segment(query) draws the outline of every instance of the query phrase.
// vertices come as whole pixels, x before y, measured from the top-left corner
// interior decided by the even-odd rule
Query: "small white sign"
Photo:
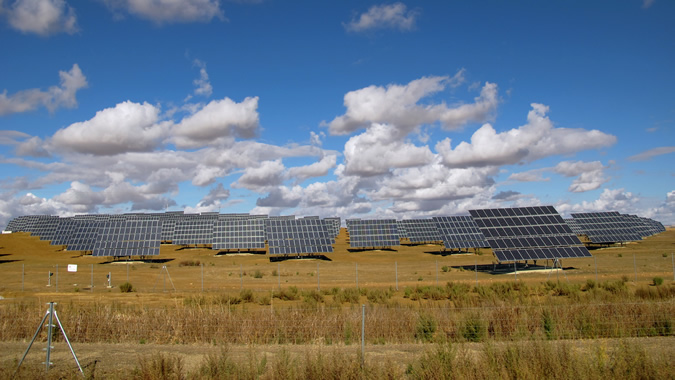
[[[77,272],[77,264],[68,264],[68,269],[67,267],[68,272]]]

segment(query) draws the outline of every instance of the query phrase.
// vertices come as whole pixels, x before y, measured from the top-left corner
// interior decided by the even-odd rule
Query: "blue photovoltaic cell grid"
[[[478,248],[489,247],[489,244],[471,216],[446,216],[433,218],[442,237],[445,248],[452,249],[457,249]]]
[[[92,253],[93,256],[145,256],[158,255],[160,250],[161,225],[157,219],[151,220],[145,219],[138,219],[136,220],[128,220],[110,221],[103,223],[99,230],[99,234]]]
[[[400,246],[400,240],[398,227],[395,219],[369,220],[360,220],[355,219],[351,220],[347,220],[347,226],[349,234],[350,248],[366,248],[385,247]]]
[[[506,262],[545,259],[556,259],[578,257],[591,257],[589,252],[552,206],[535,206],[533,207],[469,210],[470,214],[485,237],[497,258],[501,262]]]
[[[329,232],[324,221],[317,218],[304,218],[300,219],[278,218],[269,218],[267,222],[266,230],[269,249],[269,254],[274,255],[305,254],[324,253],[332,253],[334,239]]]

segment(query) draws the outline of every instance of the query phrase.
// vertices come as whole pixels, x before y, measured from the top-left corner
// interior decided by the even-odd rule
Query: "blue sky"
[[[675,2],[662,0],[586,1],[416,1],[394,2],[329,1],[105,0],[0,0],[0,43],[4,50],[0,71],[0,226],[19,215],[176,211],[328,216],[399,219],[464,214],[470,209],[552,204],[562,213],[617,210],[675,224],[675,22]]]

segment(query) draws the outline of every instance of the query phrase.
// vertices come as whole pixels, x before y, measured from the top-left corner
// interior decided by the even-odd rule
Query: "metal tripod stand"
[[[45,370],[48,371],[50,367],[53,363],[50,362],[50,356],[52,347],[53,328],[57,326],[53,324],[55,319],[63,335],[66,342],[81,373],[83,374],[82,368],[79,362],[70,342],[54,308],[55,303],[53,302],[48,303],[49,307],[29,345],[18,365],[15,375],[18,373],[20,367],[27,355],[30,349],[38,336],[48,317],[49,317],[47,337],[47,342],[45,366]]]

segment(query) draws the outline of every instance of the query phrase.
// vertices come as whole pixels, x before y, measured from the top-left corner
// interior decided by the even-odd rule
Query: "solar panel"
[[[403,222],[402,220],[397,220],[396,223],[398,230],[400,239],[407,239],[408,237],[406,226]]]
[[[265,249],[265,219],[249,217],[247,214],[246,217],[240,216],[233,216],[216,220],[214,227],[214,232],[212,249],[216,250],[233,249],[239,250],[254,249]]]
[[[571,214],[581,234],[588,236],[589,240],[593,243],[605,244],[619,242],[637,241],[642,239],[643,235],[640,233],[638,224],[634,219],[626,217],[615,211],[609,212],[601,212],[577,213]]]
[[[334,238],[335,238],[339,235],[340,231],[341,223],[341,218],[339,217],[329,217],[323,219],[329,234]]]
[[[132,256],[144,256],[159,255],[160,247],[161,226],[158,219],[140,219],[116,220],[111,220],[102,224],[92,254],[94,256],[111,256],[115,257]]]
[[[334,239],[328,231],[324,222],[318,218],[309,218],[295,219],[270,217],[266,223],[266,231],[269,250],[269,254],[274,255],[304,254],[323,253],[332,253]]]
[[[67,245],[69,240],[75,232],[77,228],[77,223],[74,219],[70,218],[61,218],[55,232],[54,238],[50,241],[52,245]]]
[[[489,247],[489,244],[471,216],[452,216],[434,217],[433,219],[438,229],[444,243],[445,248],[450,249],[457,249],[478,248]]]
[[[40,240],[52,241],[54,239],[58,225],[59,225],[60,219],[58,216],[48,216],[40,219],[39,218],[35,225],[34,224],[32,235],[40,236]]]
[[[94,221],[89,221],[87,222],[75,220],[76,226],[71,236],[66,243],[68,250],[75,251],[92,251],[96,242],[102,222]]]
[[[369,220],[347,219],[347,226],[349,234],[350,248],[366,248],[385,247],[400,246],[400,241],[398,228],[395,219]]]
[[[173,240],[173,244],[178,245],[193,245],[204,244],[209,245],[213,243],[214,226],[217,219],[216,215],[187,215],[176,222]]]
[[[470,210],[470,214],[500,262],[506,262],[545,259],[555,259],[577,257],[592,257],[588,251],[558,213],[553,206],[536,206],[532,207]]]
[[[402,220],[400,224],[396,223],[399,228],[399,237],[400,235],[400,226],[403,225],[405,229],[407,238],[414,244],[433,243],[439,242],[443,240],[439,231],[433,219],[408,219],[406,220]]]

